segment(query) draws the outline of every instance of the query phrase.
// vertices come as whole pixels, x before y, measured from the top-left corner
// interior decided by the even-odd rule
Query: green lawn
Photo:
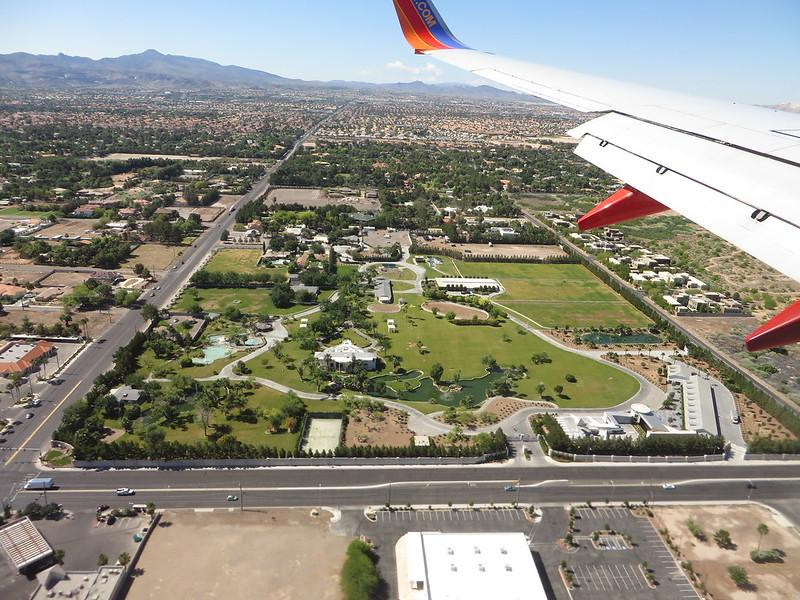
[[[251,370],[253,376],[271,380],[304,392],[318,392],[315,384],[310,381],[304,381],[297,369],[306,357],[310,356],[312,352],[301,349],[298,340],[288,340],[281,343],[282,352],[287,356],[285,362],[280,361],[275,355],[273,349],[246,363]],[[298,322],[286,323],[286,327],[290,335],[298,331],[300,323]],[[319,317],[319,312],[308,317],[310,324]]]
[[[647,326],[651,323],[649,319],[596,277],[582,265],[564,264],[484,263],[453,261],[465,277],[490,277],[498,279],[506,289],[505,293],[496,297],[496,301],[530,318],[545,327],[563,326],[578,327],[615,327],[620,325],[637,328]]]
[[[0,217],[9,218],[41,218],[50,213],[47,212],[24,210],[15,206],[11,206],[0,209]]]
[[[409,269],[404,268],[400,269],[390,269],[383,273],[378,274],[393,281],[414,281],[416,277],[415,272]]]
[[[217,252],[203,269],[210,272],[235,272],[245,274],[253,274],[267,269],[257,266],[262,253],[257,249],[224,249]],[[286,269],[269,269],[269,273],[286,273]]]
[[[372,315],[380,324],[377,330],[385,332],[387,318],[395,318],[399,332],[390,336],[391,346],[388,352],[402,357],[402,366],[407,370],[418,369],[428,374],[433,363],[441,363],[445,369],[443,380],[450,380],[456,370],[460,371],[462,379],[482,376],[485,371],[480,359],[487,354],[493,356],[501,366],[524,364],[529,370],[528,377],[518,382],[517,394],[530,399],[538,399],[537,384],[541,381],[546,387],[545,395],[555,396],[554,385],[564,385],[566,398],[558,399],[559,405],[567,407],[611,407],[632,398],[640,386],[638,382],[626,373],[604,364],[557,348],[532,334],[521,334],[517,326],[509,322],[497,328],[478,326],[457,326],[422,310],[413,302],[404,313],[389,315]],[[531,356],[538,353],[547,353],[553,361],[549,364],[532,365]],[[572,374],[578,379],[576,384],[565,382],[565,374]],[[425,346],[422,354],[417,346],[417,340]]]
[[[271,290],[264,288],[204,288],[197,290],[198,294],[197,301],[205,311],[221,312],[230,306],[235,306],[242,312],[247,314],[274,315],[289,315],[308,309],[308,305],[297,305],[287,308],[276,308],[271,299]],[[174,307],[178,311],[187,311],[195,300],[192,295],[193,288],[189,288],[179,299]],[[319,297],[320,301],[331,297],[332,291],[322,291]]]

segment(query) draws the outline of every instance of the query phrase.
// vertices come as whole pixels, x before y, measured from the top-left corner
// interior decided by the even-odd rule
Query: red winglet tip
[[[751,352],[765,350],[800,342],[800,300],[783,311],[747,337],[745,341],[746,348]]]
[[[669,210],[670,208],[637,190],[627,185],[593,208],[578,221],[578,226],[581,231],[585,231],[596,228],[615,224]]]

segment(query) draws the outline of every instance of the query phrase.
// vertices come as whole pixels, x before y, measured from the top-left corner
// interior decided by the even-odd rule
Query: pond
[[[656,344],[664,342],[659,336],[647,333],[627,335],[620,335],[597,332],[585,335],[581,338],[584,342],[601,345],[624,344]]]
[[[216,361],[231,355],[233,354],[233,350],[226,346],[213,345],[203,348],[204,357],[200,358],[192,358],[192,363],[200,365],[209,365]]]
[[[386,375],[374,378],[375,382],[382,381],[389,388],[384,396],[390,398],[413,402],[433,402],[446,406],[459,406],[463,401],[467,401],[469,406],[476,406],[485,400],[491,387],[504,376],[504,372],[499,370],[488,373],[484,376],[479,378],[460,380],[457,385],[460,389],[452,391],[443,390],[436,386],[431,377],[425,376],[419,371],[414,371],[399,375]]]

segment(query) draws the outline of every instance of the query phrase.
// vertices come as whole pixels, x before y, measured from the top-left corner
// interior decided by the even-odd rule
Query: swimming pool
[[[245,346],[252,347],[257,347],[262,345],[265,343],[263,337],[253,337],[247,339],[244,343]]]
[[[222,344],[226,342],[226,336],[222,335],[212,335],[208,337],[208,342],[212,345],[218,345]]]
[[[232,350],[226,346],[212,345],[213,346],[208,346],[203,349],[204,356],[201,358],[193,358],[192,362],[199,365],[207,365],[233,354],[233,350]]]

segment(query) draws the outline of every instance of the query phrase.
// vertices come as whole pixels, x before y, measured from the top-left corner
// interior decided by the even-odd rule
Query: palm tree
[[[760,547],[761,543],[763,537],[769,533],[769,528],[765,523],[760,523],[757,527],[757,531],[759,535],[759,540],[757,550],[757,552],[760,551]]]
[[[540,400],[543,396],[546,386],[541,382],[536,386],[536,390],[540,398]]]

